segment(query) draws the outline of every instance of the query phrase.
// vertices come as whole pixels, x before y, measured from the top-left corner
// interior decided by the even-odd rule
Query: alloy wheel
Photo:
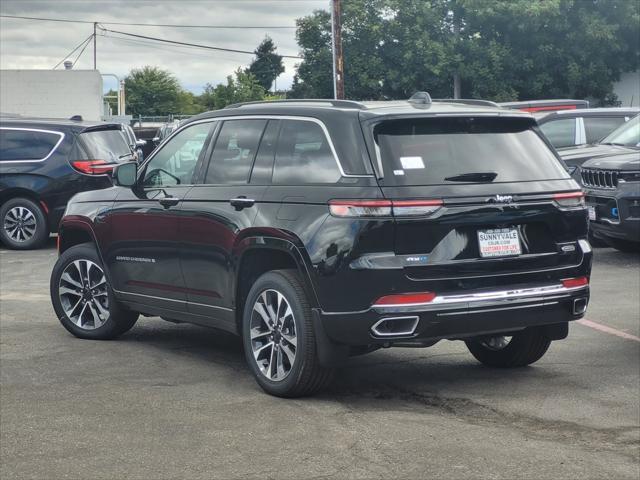
[[[297,334],[294,314],[288,301],[282,293],[276,290],[270,289],[262,292],[255,301],[251,315],[250,330],[250,337],[253,356],[262,374],[271,381],[282,381],[290,373],[295,361],[297,349]]]
[[[104,272],[101,267],[89,260],[79,259],[68,264],[60,277],[58,295],[63,309],[68,319],[81,329],[92,330],[100,327],[109,319],[108,286]]]
[[[488,337],[484,339],[481,343],[484,347],[488,348],[488,349],[496,351],[501,350],[507,347],[511,341],[512,337],[502,336],[495,336],[493,337]]]
[[[33,212],[29,209],[23,206],[16,206],[8,210],[5,215],[3,227],[8,237],[17,242],[22,243],[32,239],[36,231],[36,218]]]

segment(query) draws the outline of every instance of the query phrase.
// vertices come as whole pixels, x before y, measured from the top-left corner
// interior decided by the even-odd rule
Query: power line
[[[93,34],[91,34],[79,44],[70,52],[59,62],[52,68],[55,69],[74,53],[84,45],[86,46],[85,43],[88,44],[91,39],[93,38]]]
[[[298,27],[294,26],[287,26],[249,25],[192,25],[170,24],[137,23],[115,22],[106,22],[100,21],[99,23],[105,25],[135,26],[138,27],[158,27],[181,28],[198,28],[221,29],[294,29]],[[31,17],[26,16],[4,15],[0,15],[1,18],[56,22],[91,24],[95,23],[94,21],[57,18]]]
[[[180,45],[212,50],[221,51],[244,54],[255,55],[254,51],[241,50],[218,47],[207,45],[197,44],[164,39],[160,38],[141,35],[102,28],[103,31],[138,38],[171,44]],[[300,59],[302,57],[291,55],[280,55],[281,57],[286,58]]]
[[[91,42],[90,40],[94,37],[94,34],[92,34],[89,39],[85,44],[73,63],[72,65],[72,69],[74,67],[84,52],[87,47]]]

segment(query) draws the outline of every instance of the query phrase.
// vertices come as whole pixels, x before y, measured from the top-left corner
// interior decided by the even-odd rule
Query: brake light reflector
[[[73,168],[78,171],[85,174],[92,175],[98,175],[110,173],[114,169],[115,165],[107,163],[105,160],[78,160],[70,162]]]
[[[580,191],[575,192],[569,192],[554,194],[553,198],[556,203],[561,207],[585,207],[585,197],[584,193]]]
[[[422,292],[416,293],[399,294],[384,296],[380,298],[374,303],[373,307],[382,306],[406,306],[410,305],[428,303],[434,300],[437,295],[433,292]]]
[[[561,280],[562,285],[566,288],[576,288],[585,286],[589,285],[589,279],[586,275],[581,277],[578,277],[565,279]]]
[[[330,200],[329,205],[331,214],[338,217],[382,217],[397,216],[401,217],[412,216],[423,216],[430,215],[443,206],[443,200]]]

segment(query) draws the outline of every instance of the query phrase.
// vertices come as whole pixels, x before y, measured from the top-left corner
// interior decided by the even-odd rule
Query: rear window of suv
[[[446,117],[391,120],[384,121],[374,126],[374,135],[384,170],[384,185],[429,185],[463,183],[496,182],[515,182],[570,178],[563,166],[533,129],[531,120],[527,118]]]
[[[108,162],[119,162],[131,157],[132,153],[124,134],[120,129],[111,129],[107,130],[92,130],[81,133],[78,137],[78,143],[87,159],[99,159]]]

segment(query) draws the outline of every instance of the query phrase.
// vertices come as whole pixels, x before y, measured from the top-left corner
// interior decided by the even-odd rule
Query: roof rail
[[[488,106],[498,108],[502,108],[499,104],[495,102],[487,100],[475,99],[434,99],[433,102],[448,103],[454,103],[470,105],[484,106]]]
[[[236,108],[247,106],[267,104],[287,104],[291,105],[298,104],[326,104],[330,106],[348,108],[363,109],[367,108],[361,103],[356,101],[346,100],[320,99],[284,99],[282,100],[274,100],[256,101],[237,103],[226,106],[225,109]]]

